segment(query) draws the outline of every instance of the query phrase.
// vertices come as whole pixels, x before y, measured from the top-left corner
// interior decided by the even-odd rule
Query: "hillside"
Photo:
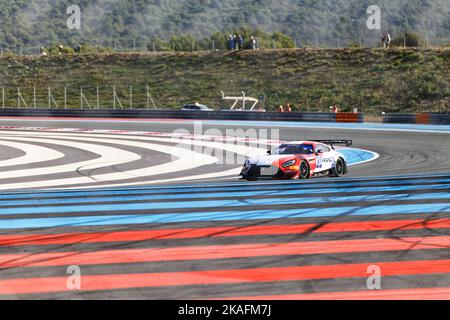
[[[366,45],[374,45],[379,41],[380,31],[369,31],[366,26],[367,15],[366,10],[372,2],[365,0],[286,0],[280,1],[268,0],[120,0],[13,0],[0,2],[0,44],[6,49],[15,50],[19,45],[27,48],[52,45],[62,43],[73,46],[80,44],[97,44],[109,47],[132,48],[147,48],[157,38],[168,39],[172,36],[189,34],[199,40],[210,37],[214,32],[223,32],[227,33],[244,26],[254,29],[258,28],[270,33],[277,31],[296,39],[298,46],[305,46],[316,43],[316,38],[321,46],[336,47],[338,38],[342,46],[361,41]],[[450,42],[450,0],[380,0],[376,2],[382,9],[382,28],[396,35],[407,30],[421,33],[424,38],[427,33],[431,44],[440,45]],[[68,6],[73,4],[80,5],[82,16],[81,30],[68,30],[66,23]]]
[[[46,57],[18,57],[0,58],[0,87],[6,87],[6,106],[17,106],[17,87],[21,86],[21,91],[28,105],[32,106],[33,86],[37,88],[37,107],[48,107],[48,87],[51,87],[56,103],[63,107],[64,86],[67,86],[68,107],[80,107],[80,87],[84,86],[84,93],[92,105],[96,105],[96,87],[99,86],[100,108],[112,107],[112,86],[116,87],[123,106],[129,108],[129,87],[133,85],[133,107],[142,108],[146,105],[146,85],[159,108],[177,108],[183,103],[199,101],[216,108],[222,107],[219,101],[221,89],[230,95],[245,90],[247,94],[257,97],[264,94],[266,98],[266,108],[271,109],[280,104],[290,102],[302,110],[327,111],[331,104],[336,103],[345,110],[356,107],[368,113],[377,114],[383,111],[447,111],[450,106],[450,49],[441,50],[399,49],[392,50],[372,49],[309,50],[299,49],[294,50],[262,50],[258,51],[143,54],[85,55]]]

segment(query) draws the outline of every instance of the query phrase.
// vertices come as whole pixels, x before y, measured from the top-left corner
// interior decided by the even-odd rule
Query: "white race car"
[[[335,177],[340,177],[348,173],[346,157],[341,153],[334,149],[334,145],[342,144],[348,147],[352,145],[352,140],[323,140],[319,141],[303,141],[286,143],[279,146],[273,150],[269,151],[267,156],[252,158],[246,160],[240,175],[243,179],[252,180],[257,180],[260,178],[285,179],[308,179],[314,176],[322,176],[327,175]]]

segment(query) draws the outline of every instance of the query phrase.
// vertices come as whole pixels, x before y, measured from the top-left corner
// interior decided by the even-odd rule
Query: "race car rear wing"
[[[313,142],[317,142],[329,145],[333,147],[335,146],[333,145],[343,145],[347,147],[348,147],[352,146],[353,142],[352,140],[339,139],[337,140],[313,140]]]

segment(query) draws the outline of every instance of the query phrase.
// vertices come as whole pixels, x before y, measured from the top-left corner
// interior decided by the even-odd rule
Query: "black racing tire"
[[[331,172],[330,176],[333,177],[340,177],[344,176],[347,172],[346,165],[345,161],[341,158],[340,158],[336,161],[336,165],[335,168],[332,169]]]
[[[249,181],[258,181],[258,177],[252,176],[243,176],[242,179]]]
[[[299,167],[300,167],[299,179],[302,180],[309,179],[310,177],[310,168],[308,163],[304,160],[303,159],[300,163]]]

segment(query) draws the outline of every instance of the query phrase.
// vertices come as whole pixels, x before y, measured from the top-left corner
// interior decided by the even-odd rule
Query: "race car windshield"
[[[281,145],[280,147],[274,150],[273,154],[278,155],[286,155],[301,154],[310,155],[308,154],[313,154],[313,146],[311,145]]]

